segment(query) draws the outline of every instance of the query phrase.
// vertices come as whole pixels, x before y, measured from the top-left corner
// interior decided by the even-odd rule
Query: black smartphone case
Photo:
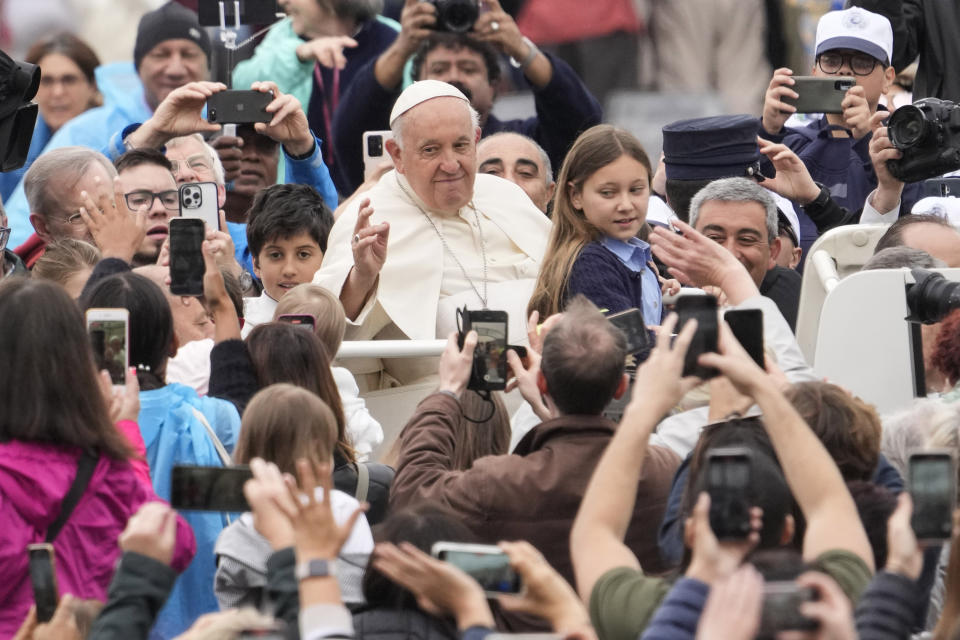
[[[273,116],[265,111],[265,107],[274,99],[273,94],[250,90],[229,90],[213,94],[207,101],[207,120],[212,123],[246,124],[261,122],[270,122]]]
[[[848,89],[855,85],[855,79],[847,77],[794,76],[795,84],[791,88],[799,95],[798,99],[783,97],[781,101],[796,107],[797,113],[842,113],[841,104]]]

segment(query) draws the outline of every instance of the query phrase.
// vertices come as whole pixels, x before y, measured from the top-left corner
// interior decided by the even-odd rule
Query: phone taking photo
[[[751,530],[748,491],[751,485],[751,451],[744,447],[728,447],[709,450],[706,457],[704,475],[706,480],[705,488],[710,498],[709,522],[712,530],[718,540],[746,539]]]
[[[273,114],[267,112],[266,108],[274,99],[273,93],[253,90],[225,90],[211,95],[206,102],[207,114],[207,120],[211,123],[250,124],[259,122],[268,123],[272,120]]]
[[[172,470],[170,502],[173,509],[235,513],[250,511],[250,507],[243,493],[243,485],[253,477],[249,467],[244,466],[224,467],[213,467],[185,465],[175,465]]]
[[[648,349],[651,345],[651,339],[649,331],[646,326],[641,311],[635,307],[623,311],[605,316],[608,321],[623,332],[626,339],[626,350],[628,354],[635,354]]]
[[[34,594],[37,622],[42,623],[49,622],[53,617],[59,602],[59,595],[55,567],[55,553],[52,544],[45,543],[27,545],[28,561],[28,569]]]
[[[523,589],[521,578],[510,565],[509,557],[498,547],[490,545],[467,544],[441,541],[434,544],[431,549],[431,555],[455,566],[469,575],[480,584],[486,594],[492,598],[502,594],[519,594]]]
[[[908,467],[908,485],[913,504],[911,524],[917,539],[931,541],[951,539],[952,530],[952,515],[956,502],[956,464],[952,455],[948,450],[934,450],[914,453],[909,456]]]
[[[718,339],[717,298],[711,295],[698,295],[681,295],[676,301],[676,311],[678,315],[677,333],[681,332],[687,322],[693,319],[697,320],[697,329],[689,346],[684,363],[683,376],[696,376],[705,380],[716,376],[720,373],[714,368],[703,367],[698,364],[698,358],[703,353],[716,352],[718,348]]]
[[[129,366],[128,358],[129,340],[128,326],[129,312],[124,308],[90,308],[85,313],[87,329],[94,355],[94,358],[98,371],[105,370],[109,373],[113,389],[121,389],[125,387],[127,370]]]
[[[800,96],[796,99],[785,96],[781,98],[782,102],[796,107],[796,113],[827,113],[838,114],[844,112],[841,105],[849,89],[856,85],[854,78],[833,76],[829,77],[811,76],[795,76],[793,86],[787,86]]]
[[[507,380],[507,363],[506,356],[507,346],[508,314],[504,311],[481,310],[473,311],[464,309],[457,312],[460,319],[460,332],[458,338],[459,348],[462,350],[467,333],[472,330],[478,333],[478,341],[474,351],[472,372],[467,388],[473,390],[505,390]]]
[[[211,230],[220,230],[220,226],[217,185],[212,182],[201,182],[199,183],[187,183],[179,185],[180,216],[184,218],[195,218],[203,220],[207,228]]]
[[[171,279],[170,290],[173,295],[194,296],[202,296],[205,265],[201,247],[206,235],[206,225],[200,218],[171,218],[169,226],[170,275]]]
[[[773,638],[781,631],[816,631],[819,627],[819,620],[804,616],[799,609],[803,603],[819,600],[818,595],[814,589],[800,586],[792,581],[773,581],[765,583],[763,590],[763,603],[758,638]]]
[[[723,316],[735,338],[758,366],[765,369],[764,335],[763,328],[763,312],[759,309],[729,309]]]

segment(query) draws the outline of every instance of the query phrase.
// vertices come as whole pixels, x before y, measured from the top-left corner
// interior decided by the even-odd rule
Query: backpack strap
[[[70,487],[61,504],[59,513],[56,519],[48,528],[45,540],[46,543],[53,543],[75,508],[89,484],[99,459],[85,450],[78,460],[77,473]]]
[[[360,462],[357,465],[357,470],[358,474],[357,479],[357,486],[355,496],[358,502],[362,503],[366,501],[369,490],[370,482],[370,475],[366,463]]]
[[[232,460],[230,455],[227,451],[203,413],[194,407],[190,407],[194,415],[204,426],[215,448],[223,466],[228,467],[232,465]]]

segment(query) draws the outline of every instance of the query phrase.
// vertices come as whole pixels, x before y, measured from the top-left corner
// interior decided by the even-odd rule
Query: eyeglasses
[[[0,254],[5,250],[11,231],[11,227],[0,227]],[[2,272],[1,268],[0,272]]]
[[[210,171],[210,163],[204,156],[194,156],[193,157],[187,158],[186,161],[170,160],[172,168],[172,173],[175,175],[179,175],[182,168],[189,168],[195,171]]]
[[[124,194],[127,205],[132,211],[136,211],[145,206],[151,207],[155,199],[159,199],[163,207],[169,210],[179,210],[179,195],[177,190],[171,190],[160,192],[152,192],[148,190],[138,190]]]
[[[864,76],[869,75],[880,61],[873,57],[867,54],[858,53],[850,54],[843,54],[832,52],[825,52],[817,58],[818,65],[823,72],[831,74],[839,72],[845,61],[854,74],[858,76]]]

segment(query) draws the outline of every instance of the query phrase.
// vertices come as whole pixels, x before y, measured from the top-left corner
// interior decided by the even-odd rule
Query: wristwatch
[[[295,569],[295,575],[298,581],[301,581],[308,578],[321,577],[336,577],[336,559],[312,559],[298,564]]]
[[[810,208],[816,210],[821,209],[827,205],[831,197],[830,191],[822,184],[818,182],[814,182],[815,185],[820,188],[820,192],[816,198],[801,207],[805,209]]]

